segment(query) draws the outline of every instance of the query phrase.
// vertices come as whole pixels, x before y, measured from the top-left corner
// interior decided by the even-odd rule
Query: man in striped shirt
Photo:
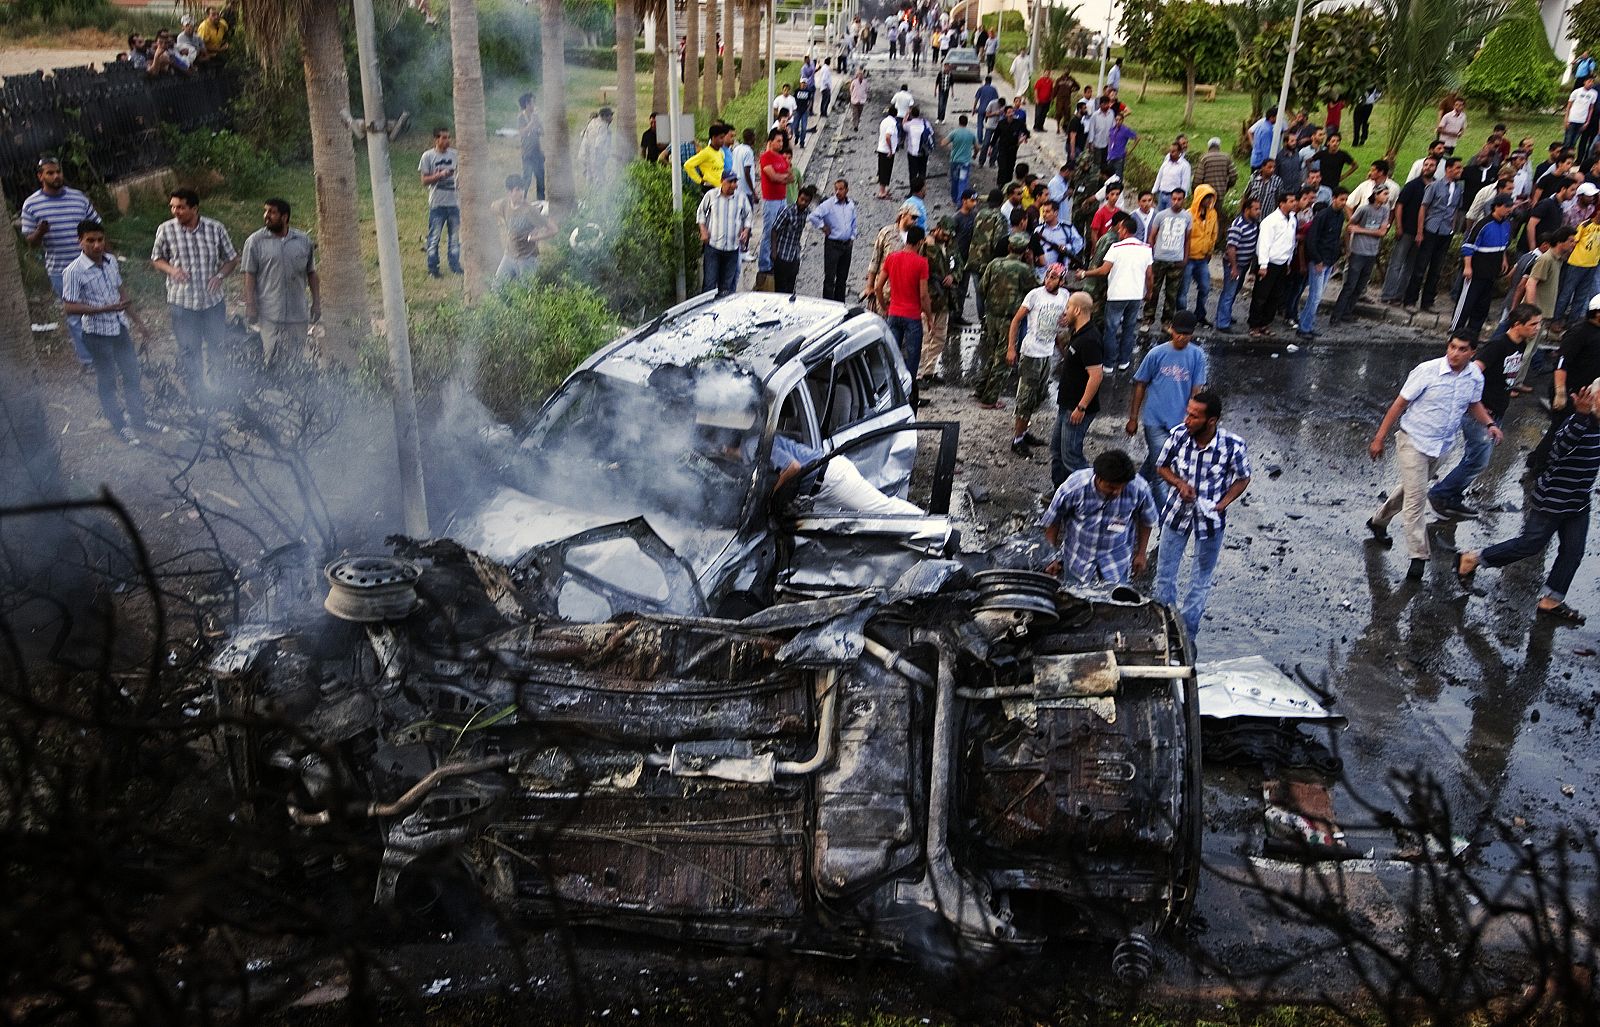
[[[1223,266],[1224,279],[1214,322],[1218,331],[1224,334],[1233,334],[1233,310],[1239,287],[1252,266],[1257,247],[1259,223],[1262,208],[1256,196],[1243,199],[1240,213],[1232,222],[1227,233]]]
[[[200,216],[198,194],[191,189],[179,188],[169,194],[169,209],[174,217],[158,226],[151,255],[152,266],[167,277],[166,292],[177,349],[177,362],[191,404],[201,413],[210,405],[205,349],[209,348],[213,369],[219,364],[226,328],[223,282],[241,262],[226,230],[218,221]]]
[[[750,207],[738,193],[736,175],[730,170],[723,174],[719,189],[708,192],[701,198],[696,217],[702,242],[703,290],[715,290],[719,296],[733,293],[737,287],[740,249],[748,244],[750,233]]]
[[[1595,414],[1600,398],[1600,379],[1572,395],[1575,411],[1555,437],[1549,462],[1532,490],[1522,535],[1478,551],[1463,552],[1457,559],[1457,575],[1467,588],[1478,565],[1499,567],[1542,554],[1553,535],[1559,538],[1558,553],[1545,582],[1545,590],[1536,607],[1536,615],[1575,626],[1584,624],[1586,617],[1565,603],[1565,595],[1582,560],[1590,516],[1591,497],[1600,465],[1600,423]]]
[[[1154,596],[1161,603],[1176,605],[1179,568],[1191,534],[1194,539],[1194,561],[1181,614],[1191,639],[1197,634],[1222,547],[1227,508],[1249,487],[1252,473],[1246,445],[1240,437],[1218,427],[1223,407],[1217,394],[1204,389],[1189,399],[1183,423],[1171,430],[1157,460],[1157,474],[1170,487],[1163,515]]]
[[[24,200],[20,212],[20,230],[31,247],[43,247],[46,269],[53,290],[58,299],[63,296],[63,275],[66,267],[81,255],[76,227],[83,221],[100,222],[100,217],[85,194],[65,185],[63,168],[58,158],[47,156],[38,160],[37,173],[40,188]],[[85,346],[78,318],[68,314],[66,321],[76,357],[85,370],[92,364],[92,355]]]
[[[105,254],[105,232],[98,221],[85,219],[75,228],[80,242],[80,255],[63,270],[63,300],[66,311],[80,321],[84,343],[93,357],[100,403],[114,434],[131,447],[141,444],[133,429],[154,431],[158,427],[147,421],[140,384],[139,362],[129,333],[128,294],[121,277],[117,260]],[[116,380],[120,373],[127,412],[126,420],[116,395]]]
[[[1120,450],[1111,449],[1098,455],[1092,467],[1071,473],[1055,493],[1041,521],[1048,542],[1059,547],[1059,558],[1048,567],[1049,573],[1058,573],[1064,583],[1082,585],[1126,583],[1130,576],[1146,570],[1148,540],[1157,519],[1156,505],[1148,485],[1138,476],[1132,459]]]

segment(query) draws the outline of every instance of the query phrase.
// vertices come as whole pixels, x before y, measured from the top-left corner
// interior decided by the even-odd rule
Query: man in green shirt
[[[1520,301],[1536,304],[1547,321],[1553,318],[1558,298],[1560,278],[1565,260],[1573,249],[1575,233],[1571,227],[1563,226],[1550,233],[1551,246],[1538,257],[1528,272],[1522,285],[1524,293]]]

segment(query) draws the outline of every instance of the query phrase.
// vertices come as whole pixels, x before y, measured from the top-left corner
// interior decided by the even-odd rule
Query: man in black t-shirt
[[[1539,235],[1556,230],[1564,224],[1564,205],[1573,198],[1579,184],[1576,179],[1563,178],[1550,181],[1551,188],[1545,192],[1544,197],[1529,211],[1523,241],[1523,250],[1533,249]]]
[[[1570,325],[1562,337],[1556,368],[1551,385],[1550,404],[1550,426],[1539,444],[1526,460],[1527,469],[1536,473],[1544,469],[1557,433],[1572,413],[1571,395],[1600,376],[1600,295],[1589,301],[1584,321]]]
[[[1542,314],[1536,305],[1524,303],[1512,309],[1507,329],[1479,347],[1473,358],[1479,364],[1484,376],[1482,402],[1496,424],[1503,419],[1513,395],[1526,392],[1522,387],[1513,388],[1522,365],[1526,346],[1541,330]],[[1478,512],[1464,503],[1465,491],[1488,465],[1493,448],[1485,427],[1468,414],[1463,419],[1464,453],[1454,469],[1428,491],[1429,503],[1437,513],[1448,518],[1473,518]]]
[[[1390,251],[1388,267],[1384,281],[1381,297],[1384,302],[1394,304],[1400,303],[1409,278],[1422,200],[1425,190],[1434,178],[1439,163],[1433,156],[1425,157],[1419,176],[1407,182],[1398,194],[1394,216],[1397,232]]]
[[[1056,346],[1061,357],[1058,396],[1058,415],[1051,441],[1051,474],[1053,487],[1058,489],[1071,473],[1089,466],[1083,451],[1084,440],[1100,407],[1098,394],[1103,378],[1105,357],[1100,329],[1093,322],[1093,300],[1087,292],[1071,293],[1062,321],[1068,327],[1057,333]]]
[[[1337,187],[1348,172],[1356,166],[1357,162],[1348,152],[1341,149],[1341,135],[1335,131],[1328,136],[1326,147],[1315,154],[1312,158],[1310,164],[1319,167],[1322,173],[1322,181],[1330,187]]]

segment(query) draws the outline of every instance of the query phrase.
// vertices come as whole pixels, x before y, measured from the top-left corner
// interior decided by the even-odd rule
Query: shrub
[[[227,129],[210,132],[200,130],[182,133],[166,128],[170,135],[173,155],[173,165],[187,175],[196,171],[213,173],[226,183],[230,191],[237,195],[246,195],[257,190],[276,169],[275,162],[244,136]]]
[[[1528,0],[1521,0],[1489,35],[1467,70],[1462,84],[1467,97],[1487,103],[1492,110],[1504,107],[1537,111],[1551,104],[1556,97],[1563,68],[1547,41],[1538,8]]]
[[[423,311],[413,311],[411,330],[414,376],[420,391],[429,395],[459,373],[476,396],[498,417],[509,422],[533,410],[593,351],[616,335],[617,325],[599,292],[589,286],[524,279],[506,285],[469,306],[459,298]],[[387,375],[388,355],[381,340],[370,340],[363,351],[362,364],[366,376],[380,381]]]

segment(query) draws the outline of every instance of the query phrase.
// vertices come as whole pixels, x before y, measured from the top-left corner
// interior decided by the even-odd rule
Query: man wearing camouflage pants
[[[984,302],[983,333],[977,357],[976,397],[984,409],[999,409],[999,395],[1007,374],[1006,349],[1012,320],[1024,299],[1037,285],[1033,270],[1024,257],[1032,243],[1029,235],[1017,231],[1008,237],[1008,256],[992,261],[985,269],[978,285]]]

